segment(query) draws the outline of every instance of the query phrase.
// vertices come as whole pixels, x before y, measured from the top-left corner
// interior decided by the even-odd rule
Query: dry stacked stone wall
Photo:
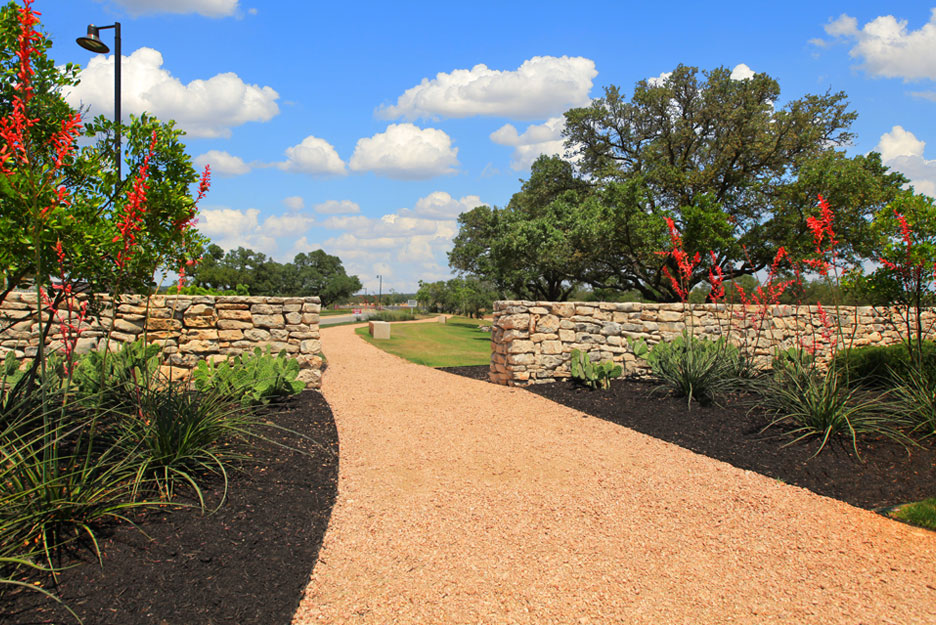
[[[320,301],[318,297],[290,298],[277,297],[157,295],[152,297],[125,295],[118,298],[115,317],[111,298],[107,295],[97,298],[101,310],[80,326],[81,332],[74,351],[79,354],[103,348],[110,333],[110,349],[118,349],[122,344],[142,338],[162,346],[163,373],[172,374],[174,380],[187,377],[198,361],[203,359],[220,360],[260,347],[265,350],[269,346],[274,354],[284,350],[300,363],[300,378],[308,388],[320,388],[322,364],[319,325]],[[14,291],[0,305],[0,359],[12,351],[19,360],[25,361],[35,356],[40,338],[35,293]],[[62,347],[59,320],[54,318],[46,343],[54,350]],[[67,321],[69,312],[62,307],[57,317]]]
[[[610,360],[622,365],[625,374],[643,373],[647,368],[646,362],[635,357],[632,345],[642,338],[649,346],[678,336],[690,325],[695,336],[715,338],[730,332],[731,341],[750,347],[760,358],[767,359],[775,350],[804,345],[813,348],[820,361],[827,361],[841,339],[837,337],[836,314],[840,316],[843,338],[847,345],[889,344],[900,343],[901,337],[891,320],[900,320],[895,312],[871,307],[850,307],[821,311],[815,306],[777,306],[767,311],[761,323],[757,308],[708,304],[688,305],[680,304],[516,301],[494,302],[490,379],[500,384],[520,386],[554,381],[570,377],[570,356],[573,349],[587,352],[593,361]],[[923,312],[924,327],[933,328],[936,312],[930,309]]]

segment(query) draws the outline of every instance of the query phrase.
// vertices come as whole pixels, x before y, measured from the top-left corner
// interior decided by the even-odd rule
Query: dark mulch
[[[654,385],[646,382],[622,379],[613,381],[610,389],[592,391],[567,381],[526,387],[532,392],[585,413],[681,446],[701,454],[867,509],[874,509],[936,496],[936,441],[928,439],[921,448],[912,448],[909,454],[904,447],[887,439],[859,438],[860,460],[855,456],[850,439],[837,439],[819,454],[811,458],[818,447],[817,439],[782,447],[792,439],[777,427],[760,432],[769,420],[762,412],[752,411],[741,396],[720,406],[703,407],[694,402],[689,409],[685,400],[651,393]],[[447,368],[443,370],[477,379],[487,379],[488,366]]]
[[[191,509],[153,510],[135,518],[150,539],[127,525],[112,527],[100,545],[104,554],[103,569],[88,553],[73,556],[81,565],[63,571],[56,593],[89,625],[151,625],[289,624],[318,556],[337,490],[338,438],[331,411],[319,392],[306,391],[275,407],[267,417],[271,422],[309,437],[314,443],[270,427],[263,432],[271,440],[310,452],[303,455],[266,442],[259,443],[251,461],[232,477],[225,505],[210,517]],[[71,616],[37,593],[18,593],[0,609],[0,623],[18,624],[75,622]],[[208,499],[215,503],[220,499],[221,483],[213,483]]]

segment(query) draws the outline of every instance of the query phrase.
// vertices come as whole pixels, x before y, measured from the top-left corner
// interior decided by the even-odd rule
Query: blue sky
[[[196,162],[212,164],[213,186],[202,206],[199,228],[225,249],[242,245],[287,262],[298,252],[321,248],[336,256],[373,291],[381,274],[384,290],[413,291],[418,281],[450,278],[445,254],[457,229],[456,215],[479,204],[505,205],[537,155],[561,150],[562,112],[600,95],[612,83],[629,95],[636,81],[669,72],[681,63],[707,69],[725,65],[740,79],[751,72],[765,72],[780,82],[782,103],[809,93],[845,90],[858,117],[851,154],[881,151],[887,163],[911,177],[918,191],[936,195],[936,9],[913,2],[847,2],[760,2],[678,3],[593,2],[576,7],[566,2],[326,2],[274,0],[35,0],[44,28],[53,38],[52,58],[81,65],[83,82],[68,98],[98,113],[113,115],[113,56],[91,54],[74,44],[88,24],[123,24],[123,114],[146,112],[175,119],[189,132],[185,142]],[[114,31],[102,31],[102,39],[111,46]]]

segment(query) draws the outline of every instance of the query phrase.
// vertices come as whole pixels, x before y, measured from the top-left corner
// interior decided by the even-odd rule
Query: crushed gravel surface
[[[936,622],[936,535],[716,460],[559,405],[521,389],[500,387],[411,364],[367,344],[349,326],[322,330],[328,364],[322,388],[335,416],[341,448],[337,502],[309,585],[293,623],[442,623],[503,624],[652,623],[931,624]]]

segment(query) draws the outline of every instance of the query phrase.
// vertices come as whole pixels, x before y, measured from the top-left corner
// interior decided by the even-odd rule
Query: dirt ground
[[[349,326],[323,330],[323,343],[329,363],[322,388],[334,414],[341,447],[338,496],[317,565],[293,623],[321,623],[635,623],[815,623],[919,624],[936,622],[936,534],[891,521],[873,513],[692,452],[604,420],[589,417],[521,389],[504,388],[407,363],[363,342]]]

